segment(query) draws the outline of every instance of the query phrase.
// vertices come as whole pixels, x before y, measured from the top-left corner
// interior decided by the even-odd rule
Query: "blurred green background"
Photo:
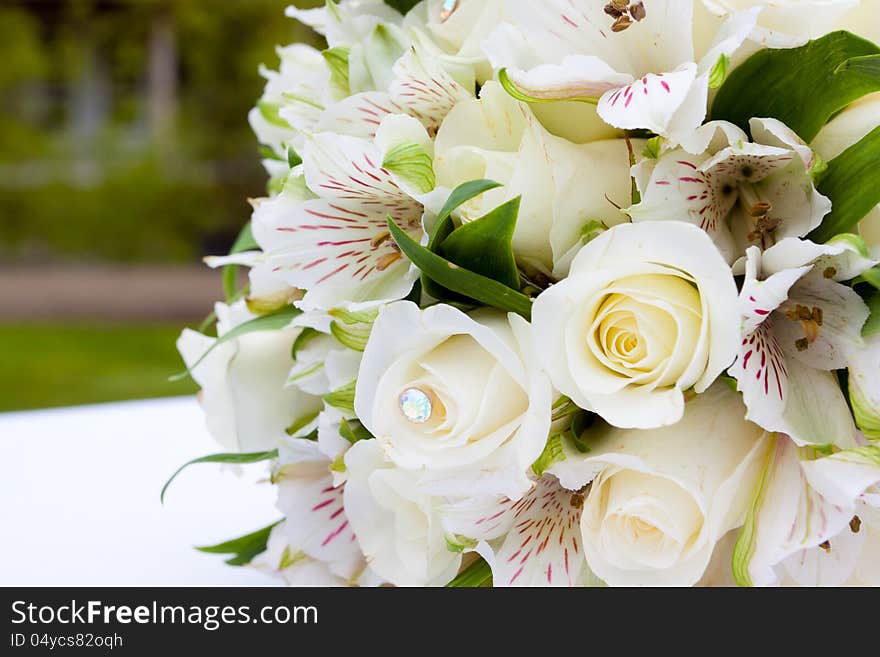
[[[0,0],[0,411],[191,393],[193,383],[169,383],[166,378],[182,368],[173,343],[182,326],[197,324],[221,295],[219,275],[198,269],[203,255],[224,253],[249,215],[247,199],[265,193],[265,177],[246,115],[263,89],[258,64],[276,67],[275,46],[303,40],[318,45],[315,34],[282,14],[288,0]],[[151,282],[161,277],[165,285],[151,296]],[[321,1],[295,2],[305,8]]]

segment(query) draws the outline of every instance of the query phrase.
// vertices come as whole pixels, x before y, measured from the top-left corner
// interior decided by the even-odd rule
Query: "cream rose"
[[[763,429],[744,420],[745,409],[737,394],[719,383],[689,403],[683,420],[675,426],[649,431],[605,429],[588,438],[592,452],[585,456],[569,458],[550,472],[558,471],[566,485],[587,483],[597,471],[585,500],[581,523],[584,552],[590,569],[610,586],[693,586],[703,577],[718,541],[744,521],[761,468],[767,437]]]
[[[401,468],[421,471],[423,484],[440,493],[502,494],[517,500],[532,485],[525,473],[544,449],[550,428],[551,388],[529,348],[528,325],[521,317],[480,311],[472,317],[450,306],[440,305],[423,310],[406,301],[385,306],[375,323],[363,357],[355,397],[355,409],[361,422],[377,439],[388,458]]]
[[[614,426],[625,428],[653,428],[678,422],[684,411],[684,391],[690,388],[702,393],[734,360],[740,336],[737,292],[732,272],[706,233],[694,226],[677,221],[618,225],[586,245],[574,258],[569,277],[540,294],[533,307],[534,335],[539,336],[543,363],[555,387],[584,409],[593,410]]]
[[[344,456],[348,475],[343,495],[345,514],[370,567],[381,579],[397,586],[442,586],[453,579],[461,566],[462,554],[448,550],[445,531],[438,512],[441,500],[424,492],[418,485],[418,473],[398,468],[383,458],[381,446],[374,440],[365,440],[355,444]]]
[[[450,189],[474,179],[486,178],[502,183],[501,187],[483,194],[463,206],[460,211],[463,221],[475,220],[514,197],[522,196],[513,243],[514,252],[520,263],[559,277],[567,274],[571,251],[580,246],[584,227],[599,222],[611,227],[628,219],[618,208],[628,206],[631,199],[630,157],[623,139],[609,139],[578,145],[550,134],[537,120],[528,106],[511,98],[497,82],[489,82],[482,89],[480,98],[459,102],[444,120],[436,140],[434,165],[438,185]],[[642,149],[638,140],[633,148]]]

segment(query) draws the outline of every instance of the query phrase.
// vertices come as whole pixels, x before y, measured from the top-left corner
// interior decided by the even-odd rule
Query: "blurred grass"
[[[182,370],[183,365],[174,345],[182,327],[167,325],[83,324],[66,325],[52,324],[0,325],[0,412],[191,394],[197,390],[192,380],[174,383],[167,381],[168,377]]]

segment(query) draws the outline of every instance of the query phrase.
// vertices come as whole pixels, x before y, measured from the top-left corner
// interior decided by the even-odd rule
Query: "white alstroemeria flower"
[[[578,145],[552,135],[538,122],[528,106],[511,98],[497,82],[488,82],[482,89],[480,98],[459,103],[447,116],[436,138],[434,166],[438,185],[452,189],[467,181],[485,178],[501,183],[502,187],[486,192],[463,206],[459,211],[464,221],[475,220],[517,195],[522,197],[513,243],[514,252],[520,263],[561,278],[566,275],[573,251],[580,247],[583,229],[591,223],[610,227],[627,219],[617,206],[626,206],[632,192],[627,145],[623,139],[607,140]]]
[[[285,386],[290,367],[291,346],[300,332],[296,327],[274,331],[252,332],[217,346],[201,362],[195,365],[217,340],[188,329],[183,332],[176,345],[197,383],[202,387],[201,400],[209,432],[227,451],[258,452],[274,449],[288,439],[285,430],[301,417],[318,411],[321,407],[321,399]],[[222,335],[255,316],[248,312],[243,300],[230,307],[218,303],[215,308],[218,319],[218,334]]]
[[[414,40],[426,47],[433,46],[436,50],[435,57],[449,64],[468,67],[475,72],[478,80],[481,84],[492,77],[492,69],[482,49],[483,42],[501,21],[503,12],[503,0],[428,0],[418,4],[405,18],[404,29],[414,34]]]
[[[351,584],[375,583],[376,577],[368,569],[343,505],[345,483],[336,486],[330,468],[331,462],[314,441],[294,440],[281,448],[279,458],[273,473],[273,481],[278,487],[277,508],[285,515],[284,531],[288,549],[287,560],[292,563],[303,556],[324,563],[332,574]]]
[[[267,543],[266,550],[253,559],[249,566],[270,576],[280,578],[289,587],[343,587],[351,585],[344,579],[332,573],[327,564],[311,558],[306,555],[291,548],[287,539],[286,523],[281,522],[271,530]]]
[[[813,140],[812,147],[824,160],[829,161],[841,154],[846,149],[863,139],[866,135],[880,126],[880,91],[866,96],[854,102],[832,119]],[[878,205],[859,223],[859,232],[872,250],[875,257],[880,258],[880,205]],[[880,33],[875,40],[880,44]]]
[[[331,48],[351,46],[363,41],[381,24],[399,25],[403,19],[400,13],[382,0],[334,0],[321,7],[313,9],[301,9],[292,5],[286,9],[285,14],[307,25],[326,38],[328,44]]]
[[[517,500],[532,486],[526,472],[543,451],[550,430],[551,388],[537,361],[525,319],[494,312],[482,312],[469,316],[451,306],[437,305],[422,311],[413,303],[401,302],[384,307],[376,321],[361,366],[355,397],[356,414],[394,464],[417,473],[422,487],[437,494],[502,494]]]
[[[784,570],[802,584],[839,585],[848,579],[856,568],[865,536],[853,536],[847,530],[855,515],[864,516],[875,525],[880,499],[876,487],[880,481],[880,448],[876,445],[865,445],[819,458],[810,448],[800,448],[786,436],[776,433],[763,460],[761,482],[751,494],[755,499],[734,556],[734,569],[739,581],[758,586],[777,584]],[[814,550],[827,551],[824,558]]]
[[[693,18],[693,0],[638,0],[628,3],[626,10],[606,12],[601,1],[590,0],[507,0],[505,4],[505,22],[492,34],[484,47],[494,67],[505,70],[517,93],[538,101],[581,99],[598,103],[598,115],[607,123],[620,129],[648,129],[688,148],[691,133],[703,122],[707,111],[709,77],[720,58],[734,53],[754,27],[757,10],[738,13],[725,22],[708,48],[698,53],[694,49]]]
[[[758,426],[745,421],[741,399],[721,382],[689,401],[683,419],[676,425],[650,431],[624,430],[602,427],[584,435],[592,451],[584,455],[567,448],[567,458],[547,471],[559,475],[563,484],[575,490],[591,482],[580,523],[584,553],[590,569],[610,586],[693,586],[703,577],[718,541],[743,522],[760,475],[761,457],[766,451],[768,434]]]
[[[767,429],[788,434],[799,444],[835,444],[842,447],[851,445],[855,431],[852,418],[834,371],[845,368],[854,352],[863,346],[861,330],[869,314],[867,306],[851,288],[836,281],[851,279],[876,262],[852,251],[847,240],[835,240],[823,246],[789,237],[762,253],[756,246],[747,251],[746,276],[740,296],[742,319],[742,337],[737,360],[728,372],[735,378],[748,410],[748,418]]]
[[[822,36],[838,28],[833,27],[859,4],[859,0],[697,0],[695,4],[695,29],[698,42],[702,40],[708,41],[723,22],[736,13],[751,10],[759,11],[756,24],[749,35],[749,41],[735,54],[734,61],[738,63],[761,48],[788,48],[800,46],[811,40]]]
[[[538,480],[525,496],[515,501],[505,497],[491,499],[473,498],[449,504],[443,510],[444,523],[452,542],[478,543],[473,548],[483,556],[492,568],[494,587],[569,587],[581,585],[587,571],[580,531],[580,520],[583,509],[583,495],[563,488],[555,477],[547,475]]]
[[[461,565],[461,554],[449,550],[442,520],[438,512],[443,500],[425,493],[418,485],[418,473],[398,468],[384,459],[382,447],[374,439],[357,442],[346,454],[345,460],[348,476],[344,493],[344,508],[362,550],[371,569],[383,580],[398,586],[442,586],[454,578]]]
[[[632,168],[641,196],[641,202],[627,210],[634,221],[667,220],[686,220],[701,227],[709,234],[729,263],[733,263],[743,256],[748,247],[756,245],[765,250],[780,239],[805,236],[820,225],[823,218],[831,209],[831,202],[815,190],[810,174],[814,159],[813,151],[777,119],[753,119],[749,121],[754,143],[737,127],[727,122],[711,122],[698,131],[700,138],[710,142],[704,152],[694,156],[679,148],[665,153],[657,159],[644,159]]]
[[[277,50],[281,64],[277,72],[261,66],[260,73],[267,81],[263,94],[258,104],[249,114],[249,122],[260,143],[270,147],[276,155],[286,160],[288,148],[300,146],[299,133],[304,129],[314,129],[317,125],[323,108],[339,99],[333,93],[330,70],[322,54],[313,47],[303,44],[294,44]]]
[[[419,273],[400,252],[388,231],[387,216],[416,240],[423,239],[422,205],[398,185],[393,174],[384,165],[385,154],[376,142],[322,132],[309,138],[302,153],[305,187],[291,179],[279,195],[258,203],[253,216],[254,235],[265,254],[266,261],[278,275],[290,285],[305,290],[307,295],[297,304],[305,310],[328,309],[357,303],[401,299],[410,292]]]
[[[698,393],[706,390],[735,359],[739,335],[736,305],[737,294],[732,272],[708,236],[695,226],[680,221],[617,225],[587,244],[573,259],[570,277],[541,293],[533,307],[533,324],[543,363],[555,387],[581,407],[593,411],[614,426],[629,428],[651,428],[677,423],[684,413],[685,391],[693,387]]]

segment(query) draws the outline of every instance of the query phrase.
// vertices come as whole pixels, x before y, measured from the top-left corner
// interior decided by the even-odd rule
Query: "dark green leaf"
[[[527,319],[530,319],[532,302],[527,296],[496,281],[465,269],[428,250],[413,239],[389,218],[388,223],[390,232],[404,254],[430,279],[446,288],[487,305],[501,310],[518,313]]]
[[[452,233],[437,246],[436,253],[447,260],[476,273],[495,280],[515,290],[519,289],[520,278],[512,248],[512,241],[517,220],[521,199],[518,197],[497,208],[482,218],[463,225]]]
[[[420,2],[420,0],[385,0],[386,4],[392,7],[404,15],[408,12]]]
[[[492,575],[491,569],[488,563],[484,559],[480,558],[465,569],[445,587],[481,587],[491,585]]]
[[[302,311],[292,307],[286,307],[280,311],[260,317],[240,325],[218,338],[206,352],[188,369],[170,378],[171,381],[182,380],[191,374],[192,370],[196,367],[215,349],[220,345],[242,336],[253,332],[279,330],[287,327]]]
[[[830,161],[827,169],[817,189],[832,200],[832,211],[823,221],[820,227],[809,236],[811,240],[822,243],[841,233],[851,232],[860,221],[880,202],[880,125],[861,140]]]
[[[296,150],[291,147],[288,148],[287,159],[289,167],[292,169],[298,166],[302,163],[302,159],[300,155],[296,151]]]
[[[747,131],[750,117],[772,117],[780,120],[795,131],[805,141],[810,142],[834,114],[855,100],[880,88],[880,47],[847,32],[838,31],[814,40],[799,48],[761,50],[733,71],[722,85],[713,103],[711,119],[731,121]]]
[[[254,238],[250,222],[248,222],[239,234],[230,251],[230,255],[241,253],[248,251],[259,250],[259,246]],[[231,302],[240,296],[237,286],[237,274],[239,269],[239,265],[229,265],[224,267],[222,276],[223,280],[223,286],[226,297],[227,303]]]
[[[228,555],[235,555],[225,562],[230,566],[246,566],[257,556],[266,551],[268,540],[272,530],[283,521],[279,520],[271,525],[241,537],[212,546],[194,548],[204,553]]]
[[[250,464],[274,459],[278,457],[278,450],[273,450],[268,452],[248,453],[224,453],[211,455],[192,460],[181,466],[169,479],[162,488],[160,495],[160,501],[164,503],[164,497],[167,490],[170,485],[182,471],[192,465],[204,463],[243,464]]]

